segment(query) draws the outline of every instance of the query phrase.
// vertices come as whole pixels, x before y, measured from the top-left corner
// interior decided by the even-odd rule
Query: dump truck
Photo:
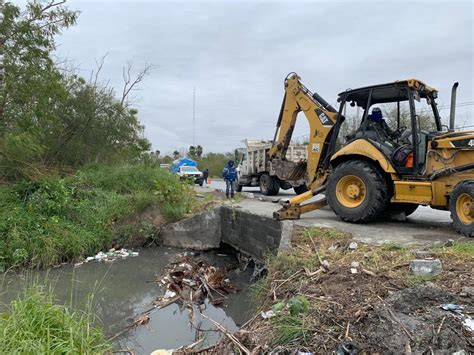
[[[238,150],[242,155],[237,168],[238,172],[237,191],[241,192],[244,187],[259,187],[262,195],[277,195],[280,189],[287,190],[293,188],[297,194],[307,191],[304,178],[292,179],[293,177],[281,174],[282,169],[275,170],[272,161],[268,158],[268,153],[273,144],[271,140],[244,140],[245,147]],[[285,161],[298,165],[299,163],[304,169],[307,155],[307,149],[305,144],[289,143],[285,156]]]
[[[418,79],[410,79],[346,90],[338,94],[339,109],[334,108],[317,93],[313,93],[301,83],[300,78],[296,73],[290,73],[284,80],[285,94],[277,122],[274,142],[267,155],[274,169],[293,170],[301,175],[292,178],[303,178],[309,190],[283,203],[283,208],[273,214],[276,219],[299,219],[300,215],[327,205],[343,220],[352,223],[362,223],[369,222],[393,212],[403,213],[407,216],[415,211],[420,204],[436,209],[450,211],[454,229],[469,237],[474,237],[474,131],[455,131],[455,115],[457,82],[452,86],[449,126],[443,126],[436,102],[439,91]],[[286,155],[299,112],[304,113],[309,123],[309,141],[306,168],[286,161]],[[340,129],[345,119],[344,112],[347,105],[360,108],[363,113],[354,132],[348,135],[345,144],[338,149],[337,143]],[[394,131],[388,129],[380,110],[381,104],[390,104],[395,106],[397,127]],[[402,125],[400,104],[408,105],[409,111],[407,124]],[[423,116],[431,123],[432,129],[424,129],[420,123]],[[418,104],[426,101],[426,109],[420,109]],[[323,193],[324,197],[316,200],[312,198]]]

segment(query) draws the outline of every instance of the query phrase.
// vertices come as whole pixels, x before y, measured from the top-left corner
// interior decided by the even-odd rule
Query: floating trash
[[[131,250],[122,248],[122,249],[117,250],[113,248],[106,253],[101,251],[94,256],[88,256],[85,260],[74,264],[74,267],[77,267],[89,262],[93,261],[108,262],[113,262],[119,259],[122,259],[130,257],[135,257],[140,254]]]

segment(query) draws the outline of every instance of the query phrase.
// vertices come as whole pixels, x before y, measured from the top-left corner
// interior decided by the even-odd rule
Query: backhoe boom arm
[[[274,143],[269,152],[269,156],[270,160],[278,159],[285,160],[286,151],[290,143],[295,126],[298,113],[302,111],[306,117],[309,123],[310,129],[308,149],[308,155],[305,176],[307,186],[313,189],[318,187],[322,184],[326,174],[325,169],[321,169],[321,164],[328,153],[330,140],[332,129],[337,121],[338,115],[337,111],[317,93],[312,93],[301,83],[299,78],[296,73],[290,73],[285,80],[285,93],[278,120],[275,135]]]

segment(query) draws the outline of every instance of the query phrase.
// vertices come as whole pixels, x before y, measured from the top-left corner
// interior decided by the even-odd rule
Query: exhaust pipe
[[[455,127],[455,114],[456,100],[456,96],[457,88],[459,84],[458,82],[455,82],[452,88],[451,95],[450,117],[449,124],[449,129],[450,131],[454,131]]]

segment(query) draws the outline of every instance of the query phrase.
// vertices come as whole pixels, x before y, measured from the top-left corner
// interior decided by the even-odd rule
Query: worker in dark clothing
[[[393,131],[388,125],[383,117],[382,110],[378,107],[374,107],[371,114],[368,117],[368,121],[367,130],[372,130],[376,132],[382,140],[387,141],[391,141],[399,137],[399,133],[397,131]]]
[[[226,197],[229,198],[229,192],[232,199],[234,196],[235,190],[235,186],[237,179],[237,171],[234,165],[234,161],[233,160],[229,160],[227,165],[224,167],[223,172],[223,176],[224,180],[226,183]]]
[[[208,168],[206,168],[203,173],[203,180],[204,180],[207,185],[208,183],[209,172]]]

